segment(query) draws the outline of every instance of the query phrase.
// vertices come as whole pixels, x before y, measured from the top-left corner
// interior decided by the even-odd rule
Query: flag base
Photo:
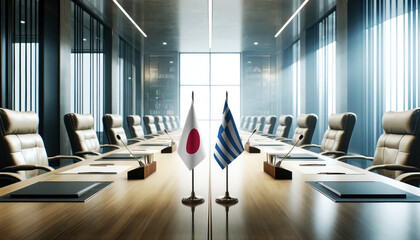
[[[204,198],[195,195],[195,192],[192,192],[190,197],[186,198],[184,198],[182,199],[182,203],[186,205],[197,205],[201,204],[205,202]]]
[[[216,198],[216,203],[224,205],[232,205],[238,203],[238,199],[236,198],[231,197],[229,196],[229,192],[226,192],[224,196],[219,196],[221,197]]]

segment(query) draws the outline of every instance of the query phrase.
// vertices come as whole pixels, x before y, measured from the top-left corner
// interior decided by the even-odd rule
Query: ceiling
[[[275,51],[280,42],[291,42],[299,38],[299,30],[311,24],[336,5],[334,0],[310,0],[303,10],[278,38],[273,38],[276,33],[300,5],[305,0],[213,0],[213,27],[212,48],[209,50],[208,0],[117,0],[122,6],[147,35],[147,39],[142,35],[111,0],[79,0],[79,2],[91,11],[127,41],[149,53],[166,51],[189,52],[240,52],[244,51],[267,52]],[[168,45],[162,45],[164,41]],[[258,41],[258,45],[253,44]]]

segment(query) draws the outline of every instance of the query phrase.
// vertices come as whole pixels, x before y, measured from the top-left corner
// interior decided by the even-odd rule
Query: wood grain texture
[[[56,181],[111,180],[115,182],[85,203],[0,203],[0,239],[177,239],[207,239],[209,229],[213,239],[420,239],[420,203],[335,203],[306,184],[305,181],[322,180],[375,180],[384,182],[419,195],[419,189],[375,174],[363,171],[364,175],[326,176],[301,174],[298,170],[298,162],[284,161],[281,166],[293,171],[293,180],[275,180],[263,171],[263,163],[266,158],[265,154],[250,154],[245,152],[229,166],[229,189],[230,195],[239,199],[239,203],[227,209],[223,206],[215,203],[215,198],[225,194],[225,172],[211,158],[211,190],[209,194],[209,159],[205,159],[195,170],[195,192],[205,198],[205,203],[196,207],[193,213],[191,208],[182,204],[181,199],[190,195],[191,187],[191,174],[176,153],[168,154],[156,153],[157,171],[144,180],[127,180],[126,172],[116,175],[62,175],[55,173],[81,165],[91,163],[94,159],[82,162],[0,189],[0,196],[38,181]],[[137,166],[136,161],[116,161],[115,164]],[[358,169],[328,158],[326,163],[333,163]],[[211,224],[207,222],[211,213]]]

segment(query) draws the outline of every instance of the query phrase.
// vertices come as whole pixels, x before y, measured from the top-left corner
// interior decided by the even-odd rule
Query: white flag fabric
[[[226,99],[223,111],[223,116],[221,125],[219,129],[217,141],[215,146],[214,157],[217,162],[222,169],[226,167],[241,154],[244,150],[236,125],[228,105],[227,101]]]
[[[189,170],[191,170],[201,162],[206,156],[198,127],[198,123],[197,121],[193,103],[192,103],[186,120],[180,140],[177,152]]]

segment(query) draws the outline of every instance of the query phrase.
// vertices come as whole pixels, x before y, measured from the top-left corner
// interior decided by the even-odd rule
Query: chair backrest
[[[322,141],[320,150],[321,152],[328,151],[339,151],[347,153],[350,141],[352,134],[356,121],[357,116],[353,113],[347,112],[349,113],[335,114],[331,114],[328,119],[329,130],[328,128],[325,133]]]
[[[170,116],[164,116],[163,119],[164,125],[164,129],[168,129],[166,130],[171,131],[173,129],[171,121]],[[162,128],[161,130],[163,130]]]
[[[127,122],[131,137],[132,138],[142,138],[144,137],[144,133],[143,128],[141,124],[141,120],[140,116],[136,115],[130,115],[128,116],[127,117]]]
[[[29,165],[48,166],[48,158],[42,137],[38,133],[38,125],[39,121],[38,116],[35,112],[21,112],[0,108],[0,167],[3,168],[8,166],[21,165]],[[40,174],[41,170],[33,170],[31,171],[24,171],[20,174],[24,177],[29,178]]]
[[[290,115],[281,115],[279,118],[279,125],[276,132],[276,137],[287,138],[289,134],[291,128],[292,120],[293,122],[293,117]]]
[[[250,125],[249,123],[248,130],[250,131],[254,131],[252,130],[256,129],[257,121],[257,116],[251,116],[250,121]],[[257,130],[258,132],[258,129]]]
[[[277,117],[273,115],[266,117],[265,124],[262,132],[266,134],[273,134],[275,125],[276,125],[277,119]]]
[[[244,127],[242,128],[247,129],[248,129],[251,122],[251,116],[246,116],[245,119]]]
[[[109,143],[114,145],[123,146],[128,143],[124,128],[123,127],[123,120],[122,116],[115,114],[105,114],[103,117],[104,130],[107,136]],[[121,141],[117,139],[117,135],[119,135],[121,139]],[[124,144],[121,142],[122,140]]]
[[[294,132],[294,134],[292,140],[292,144],[295,144],[298,140],[301,134],[303,136],[302,140],[298,142],[297,146],[298,146],[311,143],[314,131],[316,126],[317,120],[317,116],[314,114],[301,114],[297,119],[297,126]]]
[[[420,108],[407,111],[399,112],[386,112],[383,117],[382,121],[384,132],[378,140],[373,162],[373,165],[386,164],[397,164],[420,167],[420,141],[419,137],[420,127]],[[388,177],[395,178],[403,172],[398,171],[382,170],[378,170],[379,173]]]
[[[178,126],[177,125],[175,116],[170,116],[170,122],[172,125],[172,130],[174,130],[178,129]]]
[[[181,128],[181,124],[178,116],[175,116],[175,121],[176,127],[177,129]]]
[[[163,121],[163,117],[159,115],[158,115],[156,116],[155,117],[155,124],[158,132],[159,131],[163,131],[165,128],[164,122]]]
[[[147,131],[147,134],[157,134],[157,129],[155,123],[154,117],[150,115],[147,115],[143,117],[143,119],[146,131]]]
[[[257,119],[257,123],[255,127],[256,130],[257,128],[257,132],[261,132],[263,130],[265,123],[265,117],[263,116],[258,116]]]
[[[240,128],[244,128],[245,122],[245,116],[243,116],[241,117]]]
[[[100,146],[98,138],[94,129],[93,128],[94,120],[92,114],[87,114],[67,113],[64,117],[64,121],[70,142],[73,154],[80,151],[87,151],[100,152]]]

